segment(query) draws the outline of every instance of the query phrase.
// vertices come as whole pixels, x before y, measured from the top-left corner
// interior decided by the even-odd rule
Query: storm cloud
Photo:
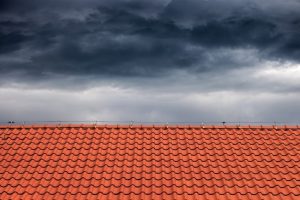
[[[156,102],[146,101],[147,95],[137,103],[131,118],[135,118],[142,113],[150,113],[155,110],[151,105],[159,106],[159,120],[169,119],[183,121],[199,119],[198,113],[203,113],[203,120],[221,119],[238,120],[237,117],[229,117],[230,110],[241,106],[241,100],[249,94],[264,94],[264,100],[253,99],[249,105],[248,111],[238,115],[240,119],[253,120],[276,120],[294,121],[295,116],[300,118],[300,113],[275,117],[270,108],[264,114],[255,110],[255,105],[262,108],[268,98],[272,103],[279,99],[281,106],[288,108],[283,97],[287,96],[286,103],[297,101],[300,85],[298,80],[300,61],[300,2],[296,0],[281,1],[277,0],[268,0],[263,2],[256,0],[214,0],[210,1],[202,0],[156,0],[152,1],[140,0],[95,1],[63,0],[44,1],[30,0],[25,2],[20,0],[3,0],[0,4],[0,77],[2,105],[10,90],[24,90],[27,94],[32,90],[39,90],[41,95],[47,94],[56,96],[61,91],[78,93],[101,87],[118,88],[125,91],[133,89],[138,97],[145,91],[155,96],[164,94],[176,99],[176,95],[201,96],[205,99],[211,93],[224,94],[222,108],[217,108],[217,95],[212,97],[209,106],[200,99],[193,104],[210,109],[205,110],[199,109],[195,115],[193,109],[185,106],[187,101],[178,101],[171,109]],[[125,118],[131,111],[125,109],[122,115],[104,102],[101,108],[109,109],[116,114],[112,119]],[[84,119],[99,118],[111,118],[104,115],[83,114],[84,110],[89,108],[84,108],[76,114]],[[123,101],[117,96],[111,95],[111,101],[115,102],[114,106],[130,107],[130,102]],[[6,110],[1,118],[22,118]],[[232,106],[225,102],[233,95],[236,101]],[[44,114],[56,118],[61,112]],[[25,98],[24,102],[17,102],[25,107],[26,101],[33,101],[29,98]],[[30,119],[42,118],[37,115],[28,115]],[[74,104],[74,116],[79,106]],[[140,117],[146,120],[153,120],[153,117]],[[65,113],[63,119],[72,118]],[[209,114],[209,110],[219,114]],[[47,90],[56,91],[48,94]],[[96,99],[102,99],[100,94]],[[24,114],[26,110],[20,108]],[[30,103],[29,108],[34,107]]]

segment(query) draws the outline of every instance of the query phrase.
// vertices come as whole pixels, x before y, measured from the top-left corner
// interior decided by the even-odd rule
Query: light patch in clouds
[[[267,88],[258,90],[249,89],[237,90],[224,89],[211,91],[190,89],[191,90],[176,90],[176,83],[173,89],[168,91],[164,89],[156,90],[150,87],[146,88],[140,87],[121,87],[116,84],[115,86],[101,85],[78,90],[65,90],[54,88],[50,89],[44,88],[28,89],[16,86],[14,87],[2,87],[0,90],[0,106],[1,114],[0,121],[44,121],[53,120],[57,121],[62,120],[71,121],[86,120],[93,121],[97,120],[112,121],[158,122],[219,122],[223,121],[240,122],[271,122],[298,123],[300,118],[300,98],[299,91],[294,91],[282,92],[282,90],[268,91],[269,85]],[[272,83],[274,88],[290,88],[297,85],[297,79],[300,66],[288,64],[286,68],[278,68],[274,63],[272,68],[270,65],[247,77],[248,81],[253,81],[253,85],[258,84],[256,86]],[[260,83],[254,83],[258,81],[259,79]]]
[[[297,105],[300,99],[298,94],[290,94],[286,95],[265,93],[222,92],[202,93],[183,93],[179,95],[171,93],[150,93],[146,94],[142,91],[131,91],[113,88],[100,88],[102,87],[79,92],[63,92],[55,90],[51,91],[45,90],[35,90],[27,91],[24,95],[24,90],[16,89],[1,89],[0,94],[5,98],[1,98],[1,121],[38,121],[45,120],[64,121],[91,120],[117,121],[156,122],[218,122],[224,121],[239,122],[267,122],[271,121],[284,122],[298,122],[300,110],[300,106],[289,106],[292,105]]]
[[[286,63],[284,66],[282,63],[282,65],[274,67],[275,66],[269,66],[267,67],[263,70],[256,72],[255,77],[255,78],[264,80],[265,81],[270,83],[268,84],[273,84],[274,87],[281,86],[285,86],[286,89],[298,89],[299,93],[300,91],[300,64]]]

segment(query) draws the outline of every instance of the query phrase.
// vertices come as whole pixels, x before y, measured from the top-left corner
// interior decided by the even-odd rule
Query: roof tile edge
[[[20,124],[11,124],[7,125],[0,125],[0,129],[5,129],[28,128],[103,128],[101,129],[108,128],[129,128],[133,129],[142,128],[152,128],[179,129],[300,129],[300,125],[202,125],[204,124],[194,125],[196,124],[191,125],[187,124],[188,125],[183,125],[177,124],[179,125],[161,124],[157,125],[153,124],[152,125],[138,124],[121,124],[123,125],[117,124],[28,124],[24,125]]]

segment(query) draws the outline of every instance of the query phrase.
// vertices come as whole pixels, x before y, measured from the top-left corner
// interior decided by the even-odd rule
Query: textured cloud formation
[[[39,77],[48,74],[71,74],[109,76],[154,76],[172,72],[172,70],[180,69],[191,71],[226,70],[239,67],[250,66],[248,62],[237,62],[232,54],[230,57],[220,57],[216,51],[226,53],[229,48],[250,48],[257,49],[257,57],[267,59],[294,60],[298,62],[300,41],[299,32],[299,14],[288,14],[295,11],[295,7],[300,7],[296,2],[275,2],[271,6],[254,1],[232,1],[226,2],[222,0],[212,1],[182,1],[162,2],[155,1],[151,3],[147,1],[117,1],[113,3],[90,1],[84,4],[80,1],[75,1],[69,9],[70,1],[52,1],[48,3],[37,1],[26,2],[13,0],[2,2],[2,9],[8,9],[4,13],[0,25],[1,29],[0,36],[1,69],[2,73],[16,71]],[[281,11],[276,16],[273,11],[276,7]],[[77,14],[82,8],[83,16],[79,18]],[[9,56],[19,59],[4,59]]]
[[[13,92],[26,88],[24,92],[31,93],[37,100],[39,96],[47,96],[53,103],[46,101],[41,105],[51,104],[49,112],[37,115],[23,108],[34,109],[36,102],[30,98],[23,98],[22,102],[16,101],[22,108],[14,113],[3,106],[1,119],[12,118],[24,119],[27,112],[29,119],[45,118],[57,118],[62,115],[64,119],[80,119],[57,111],[63,108],[51,109],[65,95],[70,94],[76,98],[76,94],[91,93],[91,88],[108,87],[113,94],[116,88],[121,88],[121,91],[134,90],[136,94],[131,93],[124,97],[127,101],[118,96],[112,96],[107,102],[115,102],[110,105],[103,103],[101,109],[107,110],[107,114],[99,114],[98,108],[91,112],[86,106],[80,106],[81,101],[73,102],[72,113],[85,119],[98,118],[124,119],[128,114],[132,118],[168,120],[196,121],[192,119],[214,119],[251,120],[255,119],[267,121],[271,119],[293,121],[295,117],[300,117],[300,113],[281,116],[277,116],[278,109],[272,112],[271,105],[280,106],[288,110],[290,105],[299,106],[291,103],[296,101],[299,93],[300,31],[300,2],[296,0],[281,1],[277,0],[260,1],[256,0],[196,0],[155,0],[151,1],[141,0],[118,0],[114,1],[80,0],[25,1],[19,0],[1,0],[0,5],[0,84],[2,91],[1,99],[3,103],[14,98],[19,99],[22,95]],[[188,98],[195,98],[193,106],[202,108],[198,110],[185,106],[192,103],[182,99],[171,106],[163,104],[164,100],[148,101],[151,96],[160,96],[166,94],[170,98],[178,99],[186,94]],[[258,97],[251,100],[249,108],[230,118],[233,109],[242,107],[242,99],[248,98],[250,94]],[[152,117],[143,117],[143,113],[153,112],[158,113]],[[92,106],[103,97],[95,95]],[[221,109],[217,107],[219,97],[223,102]],[[122,113],[117,112],[114,108],[123,107]],[[235,99],[231,106],[227,103],[231,98]],[[64,94],[55,100],[62,90]],[[136,111],[126,110],[124,107],[129,107]],[[152,95],[141,95],[145,91]],[[133,101],[136,96],[140,104]],[[256,104],[261,111],[254,110]],[[212,93],[210,100],[204,100]],[[113,117],[108,112],[115,113]],[[82,104],[87,104],[85,99]],[[38,110],[43,110],[42,106]]]
[[[0,121],[14,120],[19,122],[32,120],[43,121],[57,121],[61,120],[74,121],[87,120],[128,121],[132,120],[137,123],[142,122],[161,122],[208,123],[219,123],[223,121],[230,122],[265,122],[298,123],[300,107],[293,105],[298,105],[299,100],[299,95],[294,93],[289,93],[284,96],[277,93],[235,92],[226,91],[220,92],[170,92],[147,91],[134,89],[126,89],[111,87],[99,87],[81,91],[72,92],[68,91],[35,89],[28,90],[12,88],[4,88],[0,90],[1,97],[1,112]],[[21,98],[23,103],[18,103]]]

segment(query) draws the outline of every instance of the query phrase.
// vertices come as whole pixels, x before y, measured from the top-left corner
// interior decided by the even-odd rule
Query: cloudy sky
[[[300,123],[300,0],[157,0],[27,0],[0,0],[0,121],[89,120],[121,121],[172,122],[269,122]]]

